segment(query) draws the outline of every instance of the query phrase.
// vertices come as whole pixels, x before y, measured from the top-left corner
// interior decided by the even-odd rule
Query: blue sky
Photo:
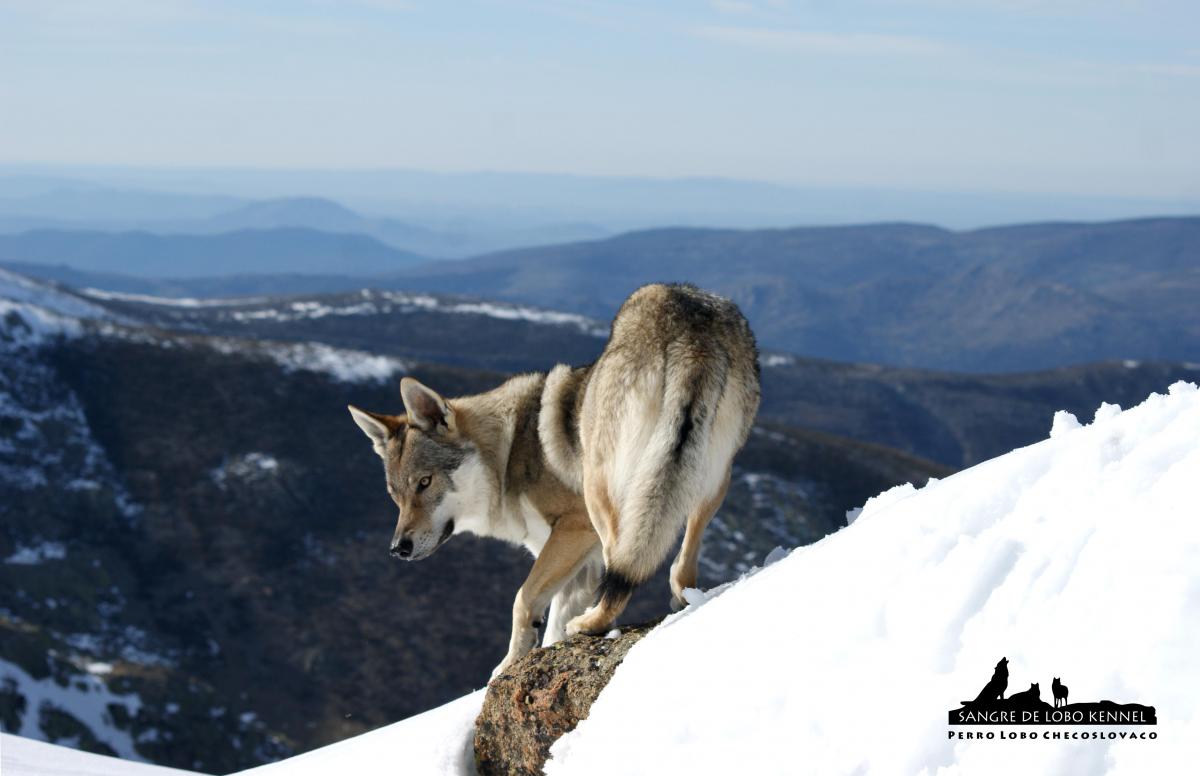
[[[720,176],[816,185],[1182,197],[1200,196],[1200,3],[1190,0],[1003,0],[700,2],[444,2],[402,1],[0,0],[0,163],[26,163],[526,171],[667,177]]]

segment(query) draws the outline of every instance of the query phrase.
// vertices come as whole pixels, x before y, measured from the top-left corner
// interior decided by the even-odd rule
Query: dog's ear
[[[375,452],[382,457],[384,456],[386,441],[393,435],[401,432],[405,425],[405,418],[401,416],[386,415],[366,411],[352,405],[347,406],[355,423],[359,426],[372,442]]]
[[[413,378],[405,377],[401,379],[400,389],[401,397],[406,409],[408,418],[413,425],[427,432],[434,432],[439,426],[443,426],[448,430],[454,430],[455,426],[454,412],[446,400],[437,393]]]

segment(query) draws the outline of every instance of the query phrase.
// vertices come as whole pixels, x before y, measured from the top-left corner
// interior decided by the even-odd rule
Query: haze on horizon
[[[124,165],[128,167],[485,170],[676,178],[712,176],[803,185],[1037,193],[1197,201],[1200,195],[1200,53],[1200,5],[1184,0],[950,0],[821,2],[561,2],[513,1],[448,3],[394,0],[233,2],[186,0],[0,0],[0,99],[6,107],[0,130],[0,164]]]

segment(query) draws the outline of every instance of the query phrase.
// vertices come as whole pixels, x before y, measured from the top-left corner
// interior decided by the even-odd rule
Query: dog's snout
[[[403,538],[398,541],[394,542],[391,548],[391,554],[403,558],[407,558],[412,555],[413,547],[413,543],[411,539]]]

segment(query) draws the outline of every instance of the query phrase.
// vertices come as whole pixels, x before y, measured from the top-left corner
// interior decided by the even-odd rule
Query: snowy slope
[[[1200,480],[1200,391],[1181,382],[1126,413],[1106,404],[1087,428],[1061,412],[1050,438],[924,487],[898,487],[870,501],[850,526],[719,592],[660,626],[632,650],[582,724],[552,747],[551,776],[622,773],[1133,774],[1187,772],[1200,760],[1200,669],[1200,528],[1197,484]],[[1051,676],[1062,676],[1074,698],[1144,703],[1158,707],[1157,740],[948,741],[947,711],[977,693],[1001,655],[1009,658],[1009,694],[1039,681],[1043,700],[1050,700]]]
[[[484,691],[480,690],[443,706],[381,729],[283,761],[242,772],[256,776],[324,776],[341,773],[357,776],[394,776],[398,773],[419,775],[462,774],[473,772],[473,725],[483,700]],[[7,734],[0,734],[0,770],[6,776],[168,776],[193,772],[159,767],[91,754]]]
[[[62,746],[58,746],[0,732],[0,771],[6,776],[185,776],[193,772],[135,762],[83,752]]]
[[[290,759],[241,772],[247,776],[324,776],[342,773],[357,776],[394,776],[398,774],[429,775],[474,773],[473,728],[484,698],[484,689],[403,721]]]

